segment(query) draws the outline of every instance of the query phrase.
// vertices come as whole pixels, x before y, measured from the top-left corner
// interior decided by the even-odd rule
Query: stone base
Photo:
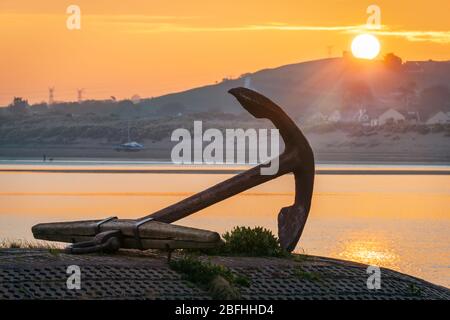
[[[114,255],[72,255],[41,249],[0,249],[0,299],[212,299],[208,293],[182,278],[182,276],[169,268],[166,255],[158,252],[146,252],[122,251]],[[240,288],[242,299],[337,299],[341,300],[364,299],[450,299],[450,290],[410,276],[381,267],[381,289],[370,291],[367,287],[367,265],[321,257],[302,256],[298,259],[258,258],[248,257],[211,257],[212,262],[224,265],[239,273],[247,276],[251,282],[250,286]],[[78,265],[81,271],[81,289],[68,290],[66,282],[69,276],[66,272],[69,265]],[[177,253],[172,257],[177,260]]]

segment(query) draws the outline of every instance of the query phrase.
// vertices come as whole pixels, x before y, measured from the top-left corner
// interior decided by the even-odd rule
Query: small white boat
[[[115,147],[115,150],[118,151],[134,152],[139,151],[144,149],[144,146],[138,142],[132,141],[133,142],[129,142],[122,144],[121,144]]]
[[[141,144],[135,141],[130,141],[130,121],[128,121],[128,126],[127,130],[128,138],[128,142],[118,145],[114,148],[116,151],[135,152],[140,151],[144,149],[144,145]]]

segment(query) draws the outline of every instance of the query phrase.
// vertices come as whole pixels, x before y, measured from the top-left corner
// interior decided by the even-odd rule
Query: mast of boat
[[[130,119],[128,119],[128,123],[127,130],[128,138],[127,142],[130,142]]]

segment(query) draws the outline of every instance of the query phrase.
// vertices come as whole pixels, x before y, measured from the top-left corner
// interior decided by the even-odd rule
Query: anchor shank
[[[239,174],[225,181],[219,183],[203,191],[189,197],[181,201],[140,219],[144,219],[150,217],[154,218],[154,220],[167,223],[171,223],[186,217],[198,211],[253,187],[276,178],[287,173],[292,172],[294,166],[298,165],[291,153],[284,153],[279,156],[279,169],[276,175],[261,175],[261,167],[268,165],[262,164]]]

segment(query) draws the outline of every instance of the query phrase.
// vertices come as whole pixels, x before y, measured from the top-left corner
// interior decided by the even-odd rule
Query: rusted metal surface
[[[280,107],[264,96],[254,91],[244,88],[234,88],[229,91],[247,111],[257,118],[267,118],[278,128],[285,144],[285,151],[278,156],[279,170],[273,174],[262,174],[261,169],[267,167],[267,163],[262,164],[196,194],[145,217],[135,220],[121,220],[115,219],[103,221],[79,222],[40,224],[33,227],[33,235],[38,239],[68,242],[89,241],[79,246],[91,244],[93,248],[104,248],[111,249],[112,245],[107,246],[105,241],[97,244],[89,242],[93,236],[102,231],[118,230],[122,231],[122,239],[116,238],[122,248],[137,248],[141,249],[160,248],[158,240],[146,243],[142,233],[147,229],[152,230],[154,224],[171,223],[244,191],[288,173],[293,173],[295,180],[295,196],[293,205],[282,208],[278,216],[278,236],[282,247],[288,251],[293,251],[303,231],[310,209],[313,189],[315,169],[313,152],[307,140],[298,127]],[[178,237],[185,235],[197,236],[178,226]],[[159,234],[147,234],[148,239],[160,238]],[[202,241],[202,244],[218,244],[215,238],[214,241]],[[134,234],[134,240],[128,237],[130,233]],[[96,239],[102,240],[106,237],[102,235]],[[165,229],[170,230],[171,226],[166,224]],[[177,247],[182,247],[183,243],[179,242]],[[138,227],[142,224],[142,230]],[[187,242],[191,239],[183,239]],[[101,226],[96,225],[101,222]]]
[[[298,127],[280,107],[264,96],[254,91],[244,88],[234,88],[229,91],[247,111],[257,118],[267,118],[278,128],[285,144],[285,150],[279,157],[279,171],[273,175],[261,175],[261,168],[266,167],[266,163],[262,164],[235,176],[214,186],[155,213],[149,216],[156,220],[171,223],[239,193],[288,173],[293,172],[295,180],[295,197],[293,205],[281,209],[278,218],[278,234],[281,246],[290,252],[294,249],[300,237],[307,219],[310,208],[313,189],[315,169],[313,152],[307,140]]]
[[[211,298],[210,294],[185,280],[182,276],[169,268],[164,255],[153,253],[123,252],[113,255],[73,255],[51,253],[47,250],[0,249],[0,299],[166,299],[173,300],[196,299],[206,300]],[[319,257],[309,257],[301,261],[270,258],[230,257],[212,257],[211,262],[229,267],[234,272],[247,276],[250,280],[250,286],[239,288],[242,299],[278,299],[283,300],[298,299],[302,300],[319,299],[347,300],[358,299],[392,299],[411,300],[434,299],[450,299],[450,290],[410,276],[386,269],[381,268],[381,287],[377,290],[367,289],[367,265],[358,264],[345,261]],[[67,288],[67,268],[70,264],[80,266],[81,276],[81,286],[79,290]],[[316,277],[308,277],[307,274],[314,274]],[[297,270],[303,270],[300,275]]]
[[[98,220],[68,222],[46,223],[36,225],[32,229],[35,238],[45,240],[74,243],[78,245],[67,248],[70,253],[87,253],[97,251],[113,251],[120,248],[139,249],[147,249],[152,248],[156,249],[203,248],[210,248],[219,245],[221,241],[219,234],[211,231],[175,225],[154,221],[136,227],[136,220],[113,219],[99,225]],[[117,243],[110,241],[117,241]]]

